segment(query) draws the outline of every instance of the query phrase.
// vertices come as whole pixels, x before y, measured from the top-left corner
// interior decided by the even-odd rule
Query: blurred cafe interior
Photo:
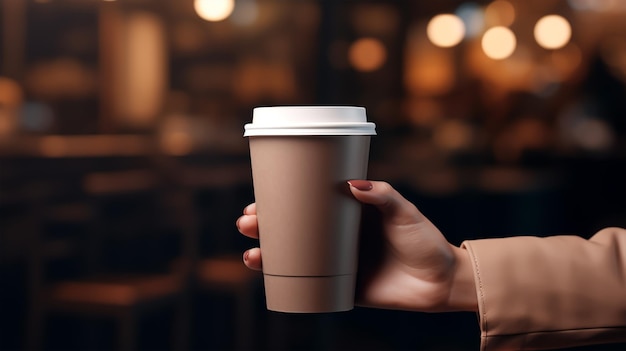
[[[257,243],[239,234],[234,223],[244,207],[254,201],[247,141],[243,136],[243,125],[250,121],[255,106],[331,104],[365,106],[379,133],[372,139],[369,178],[389,181],[435,223],[452,243],[497,236],[570,234],[588,237],[605,226],[626,226],[626,0],[397,0],[0,0],[0,350],[282,350],[478,350],[479,332],[475,314],[432,314],[358,308],[348,313],[306,315],[279,314],[265,310],[262,278],[242,265],[241,252]]]

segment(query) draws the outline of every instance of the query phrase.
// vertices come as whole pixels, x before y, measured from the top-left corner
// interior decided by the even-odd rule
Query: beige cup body
[[[250,151],[264,272],[267,309],[286,312],[332,312],[352,309],[354,302],[354,286],[358,256],[358,236],[361,206],[349,192],[347,179],[366,179],[370,136],[261,136],[250,138]]]

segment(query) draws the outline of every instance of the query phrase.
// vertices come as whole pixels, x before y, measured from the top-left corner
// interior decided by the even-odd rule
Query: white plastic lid
[[[257,136],[316,135],[376,135],[375,124],[367,121],[365,107],[341,106],[279,106],[275,107],[254,107],[252,123],[244,125],[244,137]]]

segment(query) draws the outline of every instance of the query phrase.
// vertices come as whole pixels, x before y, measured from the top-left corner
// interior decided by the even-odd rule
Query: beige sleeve
[[[465,241],[462,246],[467,249],[473,263],[479,307],[479,318],[481,334],[481,350],[521,350],[561,348],[593,344],[626,342],[626,230],[619,228],[607,228],[595,234],[589,241],[576,236],[530,237],[516,237]]]

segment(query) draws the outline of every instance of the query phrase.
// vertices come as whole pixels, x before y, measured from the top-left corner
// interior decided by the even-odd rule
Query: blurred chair
[[[255,329],[255,299],[259,278],[259,274],[251,271],[242,263],[241,255],[222,255],[199,259],[197,267],[195,277],[196,286],[202,291],[228,295],[234,297],[235,301],[235,332],[236,338],[234,348],[238,350],[249,350],[253,348],[253,332]]]
[[[0,273],[2,273],[2,299],[0,299],[0,323],[2,327],[2,343],[4,347],[13,348],[19,348],[22,344],[21,327],[26,323],[24,309],[29,300],[28,282],[24,274],[28,266],[29,253],[33,239],[41,230],[40,205],[50,189],[40,184],[33,182],[15,167],[15,163],[3,158],[0,173]],[[16,273],[10,280],[11,275],[5,275],[5,269],[14,269]]]
[[[40,232],[32,246],[30,271],[33,296],[29,324],[29,348],[38,350],[43,343],[46,315],[54,312],[82,316],[101,316],[114,318],[117,322],[117,342],[120,349],[131,350],[137,347],[137,323],[140,314],[158,308],[174,308],[175,320],[172,331],[173,349],[182,350],[186,348],[188,310],[186,305],[188,298],[189,258],[193,231],[185,226],[185,199],[172,187],[166,185],[157,173],[147,170],[86,173],[81,184],[84,194],[83,205],[87,204],[90,210],[83,212],[83,218],[75,215],[81,212],[57,206],[54,218],[45,219],[53,222],[64,223],[81,221],[88,226],[79,242],[79,258],[70,265],[78,271],[78,278],[68,277],[59,281],[48,282],[46,275],[50,256],[44,251],[51,244],[45,232]],[[173,235],[178,243],[172,242]]]
[[[249,166],[225,165],[210,167],[192,166],[179,164],[177,167],[182,188],[186,189],[195,199],[195,221],[198,231],[209,237],[208,252],[200,253],[193,274],[195,287],[199,292],[221,294],[234,298],[235,338],[234,348],[240,350],[248,350],[253,348],[253,333],[255,329],[255,301],[260,283],[260,273],[249,270],[242,262],[242,249],[233,243],[242,236],[236,233],[235,220],[242,210],[242,196],[236,191],[245,184],[245,190],[251,194]]]

